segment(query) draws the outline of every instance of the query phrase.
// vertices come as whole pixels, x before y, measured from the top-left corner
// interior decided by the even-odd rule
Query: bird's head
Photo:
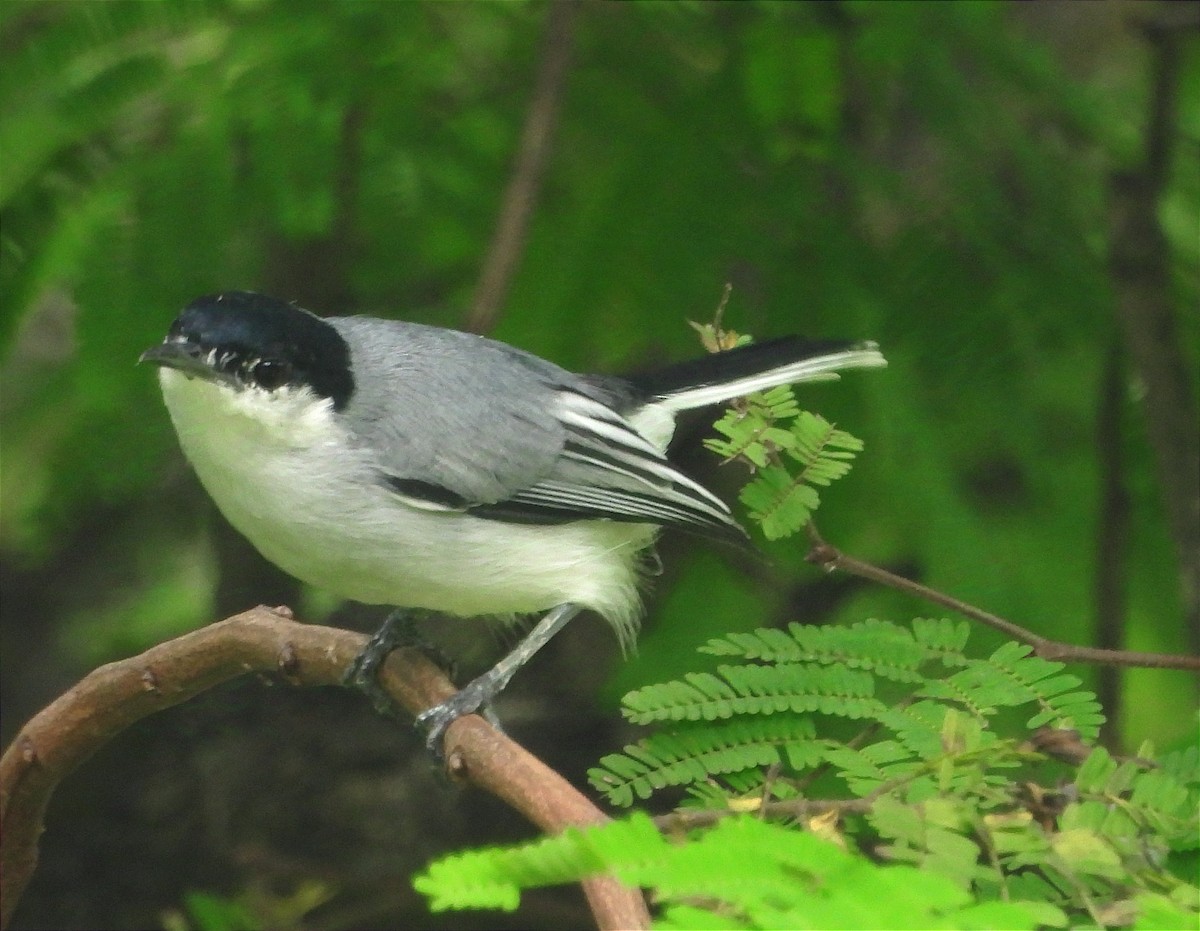
[[[188,305],[172,324],[163,342],[145,351],[138,361],[151,363],[165,370],[237,391],[269,395],[306,388],[319,398],[330,400],[336,410],[344,407],[355,389],[346,342],[332,325],[309,312],[277,299],[252,292],[232,291],[199,298]]]

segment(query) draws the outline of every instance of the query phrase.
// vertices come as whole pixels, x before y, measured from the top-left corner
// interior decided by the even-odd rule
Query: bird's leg
[[[426,729],[426,746],[439,758],[442,754],[442,741],[446,728],[458,717],[476,712],[485,707],[503,690],[516,672],[563,627],[583,609],[574,603],[564,603],[549,611],[511,652],[504,657],[491,669],[475,679],[446,701],[423,712],[416,718],[416,726]],[[494,716],[485,710],[483,715],[496,724]]]
[[[382,716],[400,717],[396,703],[380,685],[378,679],[379,670],[389,654],[401,646],[413,646],[425,653],[436,664],[443,668],[449,668],[450,664],[444,655],[422,640],[416,628],[416,613],[410,610],[398,609],[389,614],[379,629],[371,638],[363,649],[350,663],[342,677],[342,684],[363,692]]]

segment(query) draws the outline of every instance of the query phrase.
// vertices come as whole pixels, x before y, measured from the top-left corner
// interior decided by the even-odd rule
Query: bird
[[[794,336],[749,344],[632,377],[576,374],[522,349],[479,335],[419,323],[365,316],[318,316],[295,304],[253,291],[226,291],[197,298],[179,312],[161,343],[146,350],[138,360],[156,366],[162,396],[184,454],[221,513],[266,559],[301,581],[352,601],[463,618],[541,618],[499,663],[417,719],[435,754],[450,723],[463,714],[489,712],[490,704],[525,662],[583,609],[594,611],[611,625],[624,648],[632,645],[642,613],[641,591],[648,555],[661,528],[672,528],[714,541],[745,546],[749,538],[724,501],[669,461],[666,452],[679,414],[785,384],[837,379],[840,370],[886,365],[875,342],[809,341]],[[347,675],[365,686],[395,643],[398,611],[360,655]]]

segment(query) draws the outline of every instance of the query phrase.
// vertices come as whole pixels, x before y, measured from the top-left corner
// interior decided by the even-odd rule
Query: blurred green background
[[[866,441],[853,473],[826,494],[819,526],[835,545],[1061,640],[1093,644],[1103,604],[1128,649],[1195,652],[1199,636],[1181,590],[1181,562],[1142,391],[1120,324],[1123,265],[1115,191],[1144,168],[1164,40],[1178,51],[1165,169],[1150,206],[1164,236],[1142,263],[1156,270],[1187,403],[1196,408],[1200,278],[1200,47],[1167,4],[981,3],[327,3],[274,0],[5,4],[0,11],[0,324],[2,689],[6,741],[26,718],[89,669],[255,603],[293,603],[306,618],[369,628],[379,614],[344,608],[283,578],[227,529],[183,463],[151,373],[133,364],[192,297],[233,287],[267,291],[323,314],[365,313],[466,326],[530,109],[557,100],[558,111],[516,271],[489,333],[575,369],[618,372],[702,352],[686,320],[709,320],[729,282],[728,326],[763,338],[788,333],[878,340],[891,365],[804,390],[800,401]],[[692,648],[712,634],[793,620],[823,623],[944,613],[888,591],[820,573],[804,563],[803,540],[766,545],[761,565],[668,537],[638,657],[625,664],[595,618],[579,620],[515,685],[505,716],[516,735],[556,733],[547,694],[610,728],[621,692],[698,665]],[[1195,739],[1196,681],[1182,672],[1125,672],[1114,741],[1128,750]],[[128,924],[179,901],[176,885],[84,895],[56,912],[54,881],[81,883],[82,867],[55,869],[51,852],[22,920],[60,927]],[[683,436],[678,456],[732,501],[742,477],[698,450],[702,421]],[[445,625],[449,651],[477,667],[498,654],[501,638],[463,622]],[[266,869],[254,859],[237,874],[176,866],[177,883],[240,889]],[[185,710],[162,740],[187,758],[188,742],[250,725],[198,726]],[[550,745],[572,744],[581,768],[621,741],[619,731],[589,740],[576,729]],[[113,777],[110,828],[157,823],[138,806],[120,809],[125,776]],[[219,862],[246,820],[234,816],[205,849]],[[537,75],[557,53],[570,53],[563,73],[538,89]],[[378,727],[364,705],[354,704],[338,727]],[[982,629],[973,640],[982,651],[1000,640]],[[202,804],[183,790],[172,813]]]

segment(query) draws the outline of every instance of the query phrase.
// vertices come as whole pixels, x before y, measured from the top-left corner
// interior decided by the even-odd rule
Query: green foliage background
[[[892,366],[808,392],[803,400],[867,440],[869,453],[823,519],[833,540],[874,560],[912,564],[926,580],[1062,639],[1089,640],[1097,511],[1095,420],[1101,364],[1114,339],[1104,231],[1107,172],[1136,163],[1147,101],[1144,50],[1103,13],[1092,24],[988,4],[598,5],[581,13],[562,124],[526,255],[496,335],[574,367],[612,370],[697,352],[683,319],[708,317],[726,280],[734,284],[730,323],[762,336],[791,331],[878,339]],[[10,561],[50,560],[90,508],[124,508],[161,492],[165,466],[178,457],[150,375],[132,365],[183,303],[200,293],[236,286],[267,289],[324,313],[357,311],[460,324],[493,223],[530,91],[544,9],[526,4],[232,3],[11,4],[4,15],[7,66],[2,77],[4,452],[2,551]],[[79,594],[93,620],[110,608],[126,615],[148,597],[168,630],[207,620],[204,546],[164,542],[142,527],[103,547],[112,574]],[[1182,649],[1173,562],[1134,400],[1125,409],[1135,527],[1130,569],[1130,647]],[[1178,307],[1196,307],[1196,152],[1185,146],[1163,214],[1175,249]],[[707,570],[687,577],[663,607],[664,628],[705,612],[704,633],[740,626],[737,616],[711,617]],[[1158,706],[1167,676],[1136,674],[1129,727],[1170,737],[1170,719]],[[1196,47],[1188,48],[1182,130],[1194,142],[1200,91]],[[890,594],[865,591],[841,607],[844,618],[897,610]],[[796,545],[770,551],[781,577],[798,567]],[[1067,47],[1079,28],[1097,45],[1093,62]],[[761,588],[737,613],[770,611],[772,592]],[[99,657],[125,639],[112,625],[92,647]]]
[[[1097,419],[1105,361],[1117,343],[1107,229],[1111,173],[1138,166],[1149,105],[1150,51],[1118,5],[866,2],[812,3],[583,3],[575,13],[573,58],[554,147],[524,256],[494,335],[574,368],[615,371],[700,352],[685,319],[709,319],[727,281],[734,285],[726,323],[762,338],[787,333],[877,339],[891,365],[803,391],[800,402],[866,442],[852,475],[823,495],[822,531],[834,543],[1062,640],[1093,639],[1099,510]],[[547,7],[531,3],[116,2],[7,4],[0,8],[0,378],[3,451],[0,511],[5,670],[39,643],[40,661],[74,674],[214,618],[221,582],[213,519],[188,480],[151,375],[133,364],[189,299],[235,286],[264,290],[324,313],[360,312],[461,326],[494,224],[540,58]],[[637,659],[614,667],[606,697],[683,673],[706,638],[782,620],[835,623],[929,612],[892,592],[856,586],[817,598],[800,543],[763,543],[770,562],[747,573],[719,552],[672,552]],[[1122,478],[1129,496],[1127,647],[1187,651],[1175,562],[1133,382],[1122,400]],[[1200,287],[1200,49],[1184,46],[1175,165],[1159,213],[1169,238],[1172,296],[1195,373]],[[1165,748],[1194,737],[1195,683],[1182,673],[1129,672],[1120,732],[1126,747],[1149,737]],[[731,500],[743,475],[708,473]]]

